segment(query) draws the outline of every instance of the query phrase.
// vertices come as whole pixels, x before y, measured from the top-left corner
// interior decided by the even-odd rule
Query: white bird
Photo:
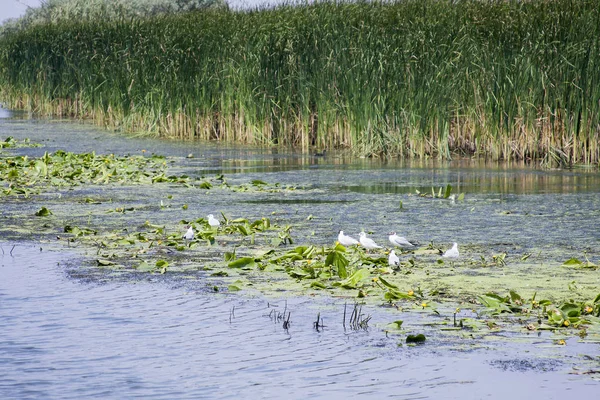
[[[216,228],[220,226],[220,222],[212,215],[214,214],[210,214],[206,217],[208,218],[208,223],[212,228]]]
[[[397,235],[396,232],[390,232],[389,235],[389,240],[392,245],[402,247],[412,247],[415,246],[411,243],[405,238]]]
[[[443,257],[450,258],[458,258],[459,256],[458,246],[456,242],[455,241],[452,248],[446,251],[443,255]]]
[[[367,250],[378,249],[382,248],[382,247],[378,245],[371,239],[366,237],[366,233],[364,232],[360,232],[359,236],[360,236],[359,240],[361,245],[367,249]]]
[[[188,228],[186,233],[183,235],[183,239],[190,241],[194,239],[194,231],[192,226],[191,225],[187,225],[186,228]]]
[[[399,257],[396,255],[394,250],[391,250],[391,251],[388,258],[388,264],[391,266],[398,266],[399,264]]]
[[[340,230],[338,235],[338,239],[337,239],[339,243],[346,247],[356,245],[360,243],[355,239],[351,237],[344,234],[343,230]]]

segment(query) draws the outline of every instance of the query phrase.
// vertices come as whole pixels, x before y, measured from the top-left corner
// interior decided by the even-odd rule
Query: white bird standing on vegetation
[[[217,228],[220,226],[220,222],[212,215],[214,214],[210,214],[207,216],[208,220],[208,224],[213,228]]]
[[[457,243],[455,242],[452,247],[452,248],[446,251],[443,255],[443,257],[450,258],[458,258],[459,256],[459,252]]]
[[[185,241],[190,241],[194,239],[194,231],[192,226],[191,225],[187,225],[186,228],[187,228],[187,232],[183,235],[183,239],[187,240]]]
[[[394,250],[391,250],[391,251],[388,258],[388,264],[391,266],[398,266],[399,264],[399,257],[396,255]]]
[[[340,230],[338,236],[338,242],[344,246],[347,246],[345,247],[356,245],[360,243],[355,239],[351,237],[344,234],[343,230]]]
[[[366,237],[366,233],[364,232],[360,232],[359,236],[360,236],[359,240],[361,245],[367,249],[367,250],[378,249],[382,248],[382,247],[376,244],[375,241],[371,239]]]
[[[392,245],[402,247],[412,247],[415,246],[411,243],[405,238],[397,235],[396,232],[390,232],[389,235],[389,240]]]

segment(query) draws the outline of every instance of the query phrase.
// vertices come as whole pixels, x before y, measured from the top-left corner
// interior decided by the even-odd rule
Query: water
[[[99,154],[157,154],[176,157],[194,156],[185,161],[185,166],[195,174],[209,176],[224,174],[233,176],[242,175],[246,179],[260,179],[266,181],[307,185],[323,188],[335,192],[350,192],[366,194],[401,194],[414,193],[416,189],[426,193],[450,183],[456,192],[481,193],[505,196],[509,195],[597,193],[600,187],[600,175],[597,168],[561,169],[533,169],[518,163],[506,163],[464,159],[454,161],[357,159],[344,152],[329,151],[326,157],[315,157],[310,154],[302,154],[276,147],[259,147],[227,145],[209,142],[181,142],[162,139],[149,139],[109,132],[92,125],[86,125],[68,120],[39,120],[21,119],[22,114],[10,112],[0,108],[0,140],[10,136],[17,138],[28,138],[35,143],[41,143],[43,147],[21,149],[19,153],[31,156],[41,156],[46,151],[66,150],[76,152],[90,152],[95,151]]]
[[[194,287],[170,282],[116,282],[97,284],[71,279],[66,272],[70,267],[64,263],[76,261],[67,254],[40,251],[36,248],[18,244],[11,255],[0,256],[0,397],[8,399],[74,399],[89,398],[208,399],[251,398],[255,399],[358,398],[446,399],[473,398],[560,398],[565,395],[594,397],[600,384],[586,376],[570,375],[570,364],[580,351],[596,351],[570,340],[567,346],[548,348],[531,339],[505,350],[500,342],[486,348],[446,351],[435,348],[444,344],[434,339],[432,345],[420,347],[397,347],[398,339],[386,337],[380,329],[372,328],[367,331],[344,330],[341,323],[343,308],[342,302],[302,298],[287,298],[287,309],[292,312],[289,330],[268,316],[273,309],[282,312],[286,301],[213,294]],[[365,309],[373,317],[371,325],[385,321],[385,310]],[[312,326],[319,309],[327,327],[318,333]]]
[[[74,249],[57,251],[56,236],[63,234],[50,227],[39,232],[23,231],[32,215],[42,205],[49,207],[61,224],[121,226],[134,230],[145,220],[166,224],[222,211],[233,217],[259,218],[265,214],[279,224],[293,224],[296,242],[331,243],[340,228],[353,235],[362,229],[375,231],[372,236],[382,243],[391,229],[418,241],[449,244],[458,240],[466,257],[474,259],[507,250],[509,262],[524,252],[543,249],[544,253],[530,259],[557,262],[586,253],[593,260],[600,259],[599,236],[595,222],[600,211],[600,179],[596,170],[537,170],[518,165],[480,164],[470,161],[438,162],[409,162],[353,159],[335,152],[319,158],[277,149],[180,142],[130,137],[67,121],[28,120],[0,109],[0,137],[29,138],[45,147],[14,150],[34,157],[61,148],[69,151],[126,154],[160,154],[180,158],[173,170],[193,176],[211,176],[222,173],[234,184],[248,183],[253,179],[299,186],[297,193],[264,193],[196,192],[172,186],[76,188],[23,201],[12,198],[3,198],[0,267],[0,399],[150,398],[165,399],[287,398],[291,399],[328,398],[476,399],[594,397],[600,386],[596,374],[578,374],[599,368],[599,344],[570,337],[565,346],[554,345],[552,334],[489,335],[482,339],[454,335],[425,324],[433,321],[431,315],[372,306],[363,311],[372,317],[367,331],[344,329],[342,323],[345,299],[324,297],[264,296],[245,291],[240,294],[212,293],[212,281],[200,273],[196,276],[120,275],[89,267],[89,258]],[[426,192],[449,183],[467,195],[463,203],[415,196],[416,189]],[[407,333],[426,333],[428,340],[424,346],[399,346]],[[387,323],[402,318],[406,332],[401,336],[385,335]],[[597,290],[600,284],[594,271],[576,284]],[[292,312],[289,330],[272,316],[285,310]],[[312,327],[318,313],[324,318],[326,328],[318,332]],[[136,211],[125,214],[107,212],[119,206],[132,206]],[[75,201],[89,196],[103,200],[92,206]],[[509,267],[501,273],[517,273]],[[161,200],[170,207],[158,208]],[[222,250],[233,250],[227,242]]]

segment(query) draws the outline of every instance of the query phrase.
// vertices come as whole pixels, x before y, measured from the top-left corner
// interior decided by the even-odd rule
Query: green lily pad
[[[256,265],[255,259],[251,257],[244,257],[233,261],[228,264],[229,269],[230,268],[241,268],[252,267]]]
[[[419,334],[415,335],[408,335],[406,339],[406,343],[416,343],[414,344],[424,343],[426,340],[426,336],[423,334]]]
[[[43,207],[35,213],[36,216],[45,217],[43,216],[48,216],[53,214],[50,210],[45,207]]]

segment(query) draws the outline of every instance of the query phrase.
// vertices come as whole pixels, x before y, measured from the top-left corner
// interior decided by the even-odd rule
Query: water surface
[[[344,330],[342,325],[343,301],[303,298],[271,299],[215,294],[195,285],[165,280],[97,284],[71,279],[68,272],[78,262],[67,254],[40,252],[38,248],[18,244],[11,255],[0,255],[0,396],[9,399],[112,399],[135,398],[169,399],[286,398],[291,399],[324,398],[338,399],[351,397],[368,398],[436,399],[483,398],[561,398],[565,395],[592,398],[600,388],[600,384],[586,376],[574,375],[571,364],[583,352],[591,355],[598,348],[569,339],[568,345],[549,347],[530,336],[507,347],[502,339],[483,348],[467,340],[462,351],[444,349],[444,342],[432,336],[432,344],[416,347],[398,346],[399,339],[385,336],[379,325],[390,320],[383,309],[369,308],[363,311],[373,317],[369,331]],[[268,317],[273,308],[282,312],[285,306],[291,311],[290,328],[286,331],[280,322]],[[419,330],[419,317],[406,315],[408,329]],[[318,332],[312,327],[319,311],[327,327]]]
[[[406,399],[469,398],[532,398],[593,397],[600,389],[596,375],[577,375],[600,366],[598,345],[572,336],[563,347],[553,344],[552,334],[491,335],[483,340],[452,336],[424,323],[437,321],[429,315],[372,306],[364,311],[372,317],[368,331],[345,330],[342,323],[345,299],[337,298],[212,292],[212,283],[203,277],[109,274],[89,266],[96,253],[83,254],[75,249],[52,253],[62,232],[54,230],[26,231],[27,222],[42,205],[50,208],[61,225],[123,227],[135,232],[145,220],[167,225],[212,213],[252,219],[267,216],[280,225],[292,224],[296,244],[332,244],[339,229],[355,235],[363,229],[384,244],[391,229],[420,242],[446,246],[459,241],[465,261],[507,251],[508,267],[488,273],[511,275],[511,264],[530,252],[533,262],[561,264],[566,258],[587,256],[600,263],[600,237],[596,222],[600,216],[600,178],[596,169],[548,170],[518,165],[462,160],[447,162],[356,159],[332,150],[324,158],[275,148],[256,148],[200,142],[187,143],[122,135],[72,121],[29,119],[0,110],[0,137],[28,138],[44,147],[7,150],[8,154],[40,155],[63,148],[67,151],[146,155],[156,153],[174,158],[173,171],[196,177],[224,174],[231,184],[247,184],[254,179],[297,187],[297,191],[232,193],[224,190],[192,191],[177,186],[72,188],[25,200],[3,198],[0,266],[0,397],[24,399],[135,398],[179,399],[216,398],[402,398]],[[420,197],[415,191],[427,192],[449,184],[466,195],[462,202]],[[406,333],[423,333],[429,337],[425,345],[411,348],[402,343]],[[385,336],[386,324],[402,318],[407,331],[401,337]],[[594,271],[576,284],[589,290],[600,287],[598,272]],[[291,327],[286,330],[272,315],[285,309],[291,311]],[[325,319],[326,328],[319,332],[312,327],[318,313]],[[132,207],[136,211],[125,214],[110,212],[117,207]],[[218,251],[231,251],[235,243],[225,243]],[[88,197],[98,200],[98,205],[81,204]]]

